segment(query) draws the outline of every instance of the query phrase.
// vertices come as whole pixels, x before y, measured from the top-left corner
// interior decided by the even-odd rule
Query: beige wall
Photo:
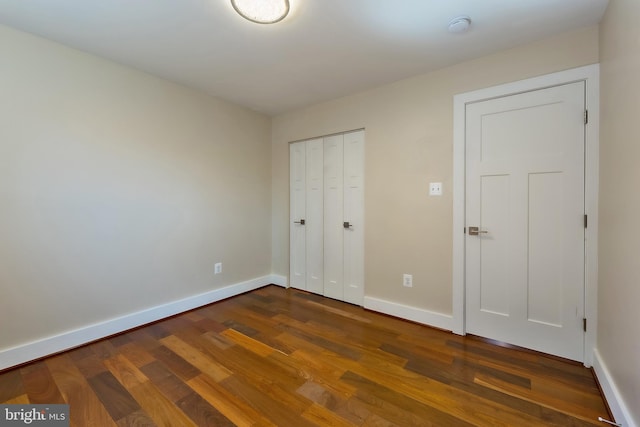
[[[599,291],[599,330],[597,347],[637,424],[640,425],[640,309],[640,284],[638,266],[640,258],[640,234],[638,230],[640,203],[640,168],[638,164],[640,157],[640,142],[638,124],[640,109],[640,32],[637,22],[640,17],[640,2],[636,0],[612,0],[601,24],[600,44],[601,48],[601,123],[600,158]]]
[[[591,27],[447,68],[358,94],[287,113],[274,118],[272,126],[273,140],[272,153],[273,267],[275,273],[288,275],[288,142],[358,128],[366,128],[365,259],[365,295],[445,314],[452,313],[452,162],[453,96],[459,93],[598,62],[598,29]],[[444,182],[444,196],[428,197],[428,185],[430,181]],[[411,273],[414,277],[414,288],[404,288],[401,284],[402,273]]]
[[[0,350],[83,326],[267,274],[271,271],[270,148],[270,119],[182,87],[51,42],[0,25]],[[213,276],[213,263],[223,261],[223,274]]]

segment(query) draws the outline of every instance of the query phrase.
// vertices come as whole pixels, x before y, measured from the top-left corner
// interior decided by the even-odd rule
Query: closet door
[[[344,194],[343,183],[344,176],[343,161],[343,134],[324,138],[324,290],[323,294],[328,297],[343,300],[344,295],[343,242],[343,198]]]
[[[306,214],[306,147],[305,142],[298,142],[290,145],[290,274],[289,281],[291,286],[299,289],[306,290],[306,228],[305,224]]]
[[[343,300],[350,303],[362,305],[364,296],[364,131],[358,131],[344,134],[344,184],[343,188],[344,194],[343,230],[344,290]]]
[[[323,195],[324,191],[323,184],[323,163],[324,159],[323,140],[317,139],[306,142],[306,219],[305,223],[306,235],[306,290],[315,293],[322,294],[324,285],[323,280],[324,265],[323,260]]]

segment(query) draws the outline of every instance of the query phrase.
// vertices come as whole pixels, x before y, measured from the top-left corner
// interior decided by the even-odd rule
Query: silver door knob
[[[486,234],[489,232],[485,230],[479,230],[479,227],[474,226],[472,227],[468,227],[469,232],[468,230],[469,235],[473,235]]]

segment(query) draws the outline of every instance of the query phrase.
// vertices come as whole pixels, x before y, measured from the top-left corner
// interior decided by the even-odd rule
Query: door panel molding
[[[299,144],[291,144],[289,148],[290,150],[290,222],[289,226],[290,242],[290,266],[289,283],[291,287],[306,290],[306,230],[303,221],[306,217],[306,143]]]
[[[585,315],[590,326],[585,333],[583,362],[585,366],[591,366],[596,342],[597,308],[597,265],[598,209],[599,147],[599,64],[591,65],[461,94],[454,96],[453,197],[453,317],[452,321],[454,333],[462,335],[466,334],[465,319],[465,192],[465,158],[466,154],[465,135],[465,112],[467,104],[579,81],[585,81],[585,91],[586,107],[589,112],[589,122],[585,126],[585,211],[589,218],[588,227],[585,231],[585,299],[584,303]]]

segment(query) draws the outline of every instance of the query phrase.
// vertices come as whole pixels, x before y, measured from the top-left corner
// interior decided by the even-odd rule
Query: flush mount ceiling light
[[[449,32],[454,33],[462,33],[466,32],[469,28],[471,24],[471,19],[467,16],[460,16],[455,18],[449,22],[448,27]]]
[[[270,24],[278,22],[285,18],[289,12],[289,0],[231,0],[231,3],[234,8],[241,16],[250,21],[262,24]]]

